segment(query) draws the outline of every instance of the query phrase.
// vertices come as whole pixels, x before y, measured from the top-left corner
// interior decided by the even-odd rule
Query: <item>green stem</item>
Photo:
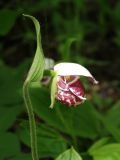
[[[27,110],[29,118],[30,132],[31,147],[32,157],[33,160],[39,160],[38,156],[37,141],[36,125],[35,120],[34,113],[30,97],[29,93],[29,89],[30,85],[29,81],[25,81],[24,85],[23,86],[23,94],[24,100]]]

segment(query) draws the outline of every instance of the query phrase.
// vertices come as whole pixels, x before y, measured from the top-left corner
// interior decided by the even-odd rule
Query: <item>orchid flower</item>
[[[85,90],[83,85],[81,81],[80,82],[80,77],[83,76],[87,77],[95,84],[97,84],[98,83],[92,75],[86,68],[79,64],[75,63],[60,63],[54,66],[54,70],[56,74],[57,77],[56,82],[56,89],[55,98],[64,104],[68,105],[69,106],[76,106],[82,103],[86,100],[85,94]]]

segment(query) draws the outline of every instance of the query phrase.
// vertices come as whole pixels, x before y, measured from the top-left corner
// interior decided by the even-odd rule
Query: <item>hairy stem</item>
[[[29,89],[30,85],[29,81],[25,81],[23,87],[23,94],[24,100],[27,110],[29,119],[30,131],[31,148],[32,155],[32,159],[35,160],[39,160],[38,156],[37,141],[36,126],[35,120],[34,113],[30,97],[29,93]]]

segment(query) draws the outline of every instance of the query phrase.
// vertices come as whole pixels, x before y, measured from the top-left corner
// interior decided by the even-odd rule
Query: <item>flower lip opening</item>
[[[63,76],[63,79],[62,80],[64,81],[64,83],[68,84],[69,85],[75,82],[79,79],[79,76],[71,76],[70,74],[69,76]],[[64,79],[64,80],[63,80]]]
[[[83,84],[82,86],[82,82],[79,80],[79,76],[58,76],[57,83],[57,89],[56,98],[64,104],[67,104],[69,106],[73,106],[71,105],[75,106],[82,103],[86,100],[85,94],[85,90]]]
[[[68,91],[70,89],[68,89],[70,85],[76,82],[79,78],[79,76],[58,76],[57,82],[58,80],[59,84],[58,82],[58,88],[62,90],[63,90],[63,88],[61,88],[61,83],[63,87],[64,86],[64,91]]]

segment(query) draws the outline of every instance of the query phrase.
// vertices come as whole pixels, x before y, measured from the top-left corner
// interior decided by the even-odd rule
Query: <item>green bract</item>
[[[40,27],[38,20],[32,16],[28,15],[23,14],[25,15],[23,16],[30,18],[34,23],[36,31],[37,41],[37,46],[35,56],[32,64],[30,69],[28,73],[27,79],[25,80],[32,82],[38,81],[42,79],[43,75],[45,62],[42,48],[41,44],[41,40]]]

